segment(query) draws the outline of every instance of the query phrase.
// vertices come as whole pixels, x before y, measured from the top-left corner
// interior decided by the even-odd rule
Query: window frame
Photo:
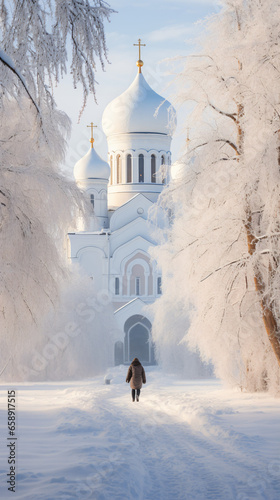
[[[116,296],[120,295],[120,281],[119,277],[115,277],[115,294]]]
[[[140,277],[136,277],[135,280],[135,294],[136,296],[140,296],[141,294],[140,295],[140,290],[141,278]]]
[[[163,277],[159,276],[157,278],[157,295],[162,295],[162,278]]]
[[[109,182],[111,186],[113,182],[113,157],[114,156],[110,155],[110,180]]]
[[[132,183],[132,155],[130,154],[128,154],[126,158],[126,182],[128,183]]]
[[[161,155],[161,172],[162,180],[162,184],[166,184],[166,172],[164,172],[163,165],[166,165],[165,160],[165,156],[163,155]]]
[[[151,183],[156,183],[156,156],[157,155],[153,154],[151,156]]]
[[[90,202],[92,206],[92,210],[94,211],[95,203],[95,197],[93,193],[90,193]]]
[[[141,152],[138,156],[138,179],[139,183],[144,183],[144,156]]]
[[[122,159],[120,154],[118,154],[116,158],[116,164],[117,184],[121,184],[122,182]]]

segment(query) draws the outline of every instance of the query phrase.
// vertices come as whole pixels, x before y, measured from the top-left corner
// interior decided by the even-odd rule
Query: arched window
[[[127,183],[131,183],[132,181],[132,166],[131,162],[132,158],[130,153],[129,155],[128,153],[126,163],[126,168],[127,172],[126,173],[127,179]]]
[[[110,159],[110,182],[109,180],[111,186],[112,182],[113,168],[113,157],[111,154]]]
[[[94,194],[90,194],[90,200],[92,207],[93,210],[94,208]]]
[[[120,184],[122,182],[121,167],[122,167],[121,156],[119,155],[117,155],[117,184]]]
[[[162,294],[162,279],[163,278],[159,277],[157,279],[157,293],[158,295]]]
[[[152,183],[156,183],[156,157],[153,153],[151,156],[151,181]]]
[[[162,175],[161,173],[162,177],[162,184],[165,184],[166,183],[165,166],[164,167],[165,163],[165,159],[163,154],[161,157],[161,169]]]
[[[136,277],[135,280],[135,294],[136,296],[140,296],[140,277]]]
[[[144,156],[143,154],[139,154],[138,160],[139,168],[139,183],[142,182],[144,182]]]
[[[120,288],[119,284],[120,285],[119,279],[117,276],[115,279],[115,295],[119,295],[120,293]]]

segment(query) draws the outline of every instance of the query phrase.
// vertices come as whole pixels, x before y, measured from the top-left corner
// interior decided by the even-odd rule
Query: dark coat
[[[146,378],[145,371],[139,360],[135,357],[128,370],[126,381],[127,383],[130,382],[130,387],[133,389],[141,389],[142,385],[142,381],[145,385],[146,381]]]

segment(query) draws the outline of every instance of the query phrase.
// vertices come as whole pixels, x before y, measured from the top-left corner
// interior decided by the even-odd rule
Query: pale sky
[[[118,12],[111,15],[111,22],[105,24],[108,50],[108,57],[111,64],[106,64],[106,72],[102,71],[99,63],[97,67],[96,78],[99,84],[96,88],[97,105],[91,95],[79,125],[77,122],[82,102],[82,93],[81,88],[73,89],[70,78],[63,79],[56,92],[56,96],[58,107],[67,113],[72,121],[72,132],[65,167],[70,174],[73,170],[74,164],[89,150],[89,129],[85,126],[93,122],[97,127],[95,135],[95,149],[103,159],[107,160],[107,142],[101,127],[102,114],[107,104],[127,89],[137,74],[136,62],[138,58],[138,48],[133,46],[140,38],[146,45],[142,50],[141,58],[144,62],[143,74],[150,86],[158,93],[172,102],[174,89],[167,86],[173,77],[167,74],[172,65],[162,61],[167,58],[173,59],[179,56],[185,56],[195,51],[197,39],[204,28],[200,21],[219,10],[219,0],[111,0],[110,6]],[[180,130],[180,116],[178,116],[178,124],[177,131],[172,142],[173,161],[177,160],[184,139]]]

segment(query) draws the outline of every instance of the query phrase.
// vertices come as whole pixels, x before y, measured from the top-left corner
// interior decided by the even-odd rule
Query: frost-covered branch
[[[71,70],[74,86],[81,82],[84,96],[83,109],[89,92],[95,94],[95,83],[96,61],[96,56],[104,70],[104,60],[107,60],[107,50],[104,29],[104,22],[110,18],[110,14],[114,12],[104,0],[55,0],[51,2],[29,0],[9,2],[2,0],[1,39],[3,50],[7,56],[1,60],[20,80],[29,97],[36,106],[41,109],[43,103],[51,109],[54,105],[53,96],[48,87],[53,87],[67,71],[68,45],[72,46],[72,55]],[[1,77],[3,87],[12,95],[18,98],[19,90],[8,74],[2,72]],[[6,60],[13,61],[12,65]]]
[[[230,140],[221,138],[222,139],[216,139],[215,142],[222,142],[229,145],[236,153],[236,154],[240,154],[240,153],[236,145],[231,141]]]
[[[211,103],[209,103],[209,106],[220,114],[226,117],[231,118],[235,123],[237,120],[237,113],[228,113],[219,109]]]
[[[202,282],[206,280],[214,274],[228,267],[232,266],[236,264],[240,265],[241,263],[242,265],[248,260],[247,256],[246,258],[237,259],[227,263],[224,265],[217,268],[210,273],[199,281]]]
[[[29,91],[25,81],[21,74],[17,71],[13,62],[10,57],[7,56],[1,48],[0,51],[0,59],[1,63],[14,73],[24,88],[27,94],[35,108],[38,114],[40,114],[40,111],[37,105]]]
[[[268,235],[254,236],[255,239],[260,241],[266,239],[274,238],[276,237],[280,237],[280,232],[274,232],[276,233],[272,233]]]

